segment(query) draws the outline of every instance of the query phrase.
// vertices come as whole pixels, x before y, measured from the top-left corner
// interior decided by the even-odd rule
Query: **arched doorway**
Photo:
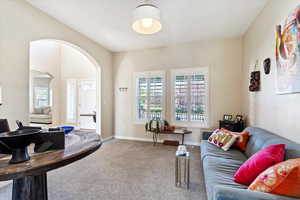
[[[30,69],[34,65],[32,59],[32,47],[39,43],[45,43],[52,44],[52,47],[57,46],[66,47],[79,54],[85,59],[89,66],[93,66],[93,69],[85,69],[85,71],[88,71],[95,76],[96,97],[95,101],[96,107],[96,129],[97,133],[101,134],[101,68],[97,61],[87,52],[78,46],[68,42],[60,40],[52,39],[44,39],[42,40],[36,40],[30,42]],[[39,66],[39,62],[35,62],[35,67],[34,71],[35,75],[37,70],[38,72],[38,78],[45,77],[44,74],[49,74],[50,77],[55,77],[50,73],[46,70],[38,70],[44,66]],[[44,122],[49,122],[50,126],[62,125],[66,124],[66,120],[62,117],[58,117],[54,122],[49,119],[42,119],[46,121]],[[53,103],[51,97],[51,90],[44,89],[39,91],[40,94],[44,94],[44,93],[49,96],[48,100],[42,95],[41,102],[45,102],[49,104]],[[33,93],[30,89],[31,94],[30,95],[30,111],[34,110],[32,105],[36,105],[33,102]],[[50,85],[49,79],[44,79],[41,81],[39,81],[39,84],[47,85],[48,81]],[[50,63],[55,63],[52,65],[58,65],[53,58],[46,60],[48,65]],[[39,51],[38,60],[40,60],[44,56],[43,51]],[[63,107],[60,105],[56,110],[60,109],[60,112],[64,112],[65,107]],[[77,122],[81,115],[78,110],[76,114],[78,117]],[[80,80],[83,82],[87,82],[87,80],[81,78]],[[60,56],[54,54],[58,54],[52,52],[53,56]],[[30,78],[30,85],[32,84],[32,80]],[[57,78],[60,77],[60,75],[57,75]],[[92,120],[92,116],[90,116]]]

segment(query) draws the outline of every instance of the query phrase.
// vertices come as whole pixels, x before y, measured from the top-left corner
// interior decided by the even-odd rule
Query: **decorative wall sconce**
[[[265,75],[266,74],[270,74],[271,63],[271,59],[270,58],[266,58],[268,59],[265,59],[263,64],[264,66]]]
[[[119,90],[121,92],[127,92],[128,88],[126,87],[120,87]]]
[[[256,92],[260,90],[260,78],[261,80],[260,76],[259,65],[259,61],[257,60],[255,65],[254,70],[255,71],[251,72],[250,82],[249,91],[252,92]]]

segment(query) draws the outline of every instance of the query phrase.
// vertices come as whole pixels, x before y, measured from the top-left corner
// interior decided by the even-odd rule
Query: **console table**
[[[236,132],[242,132],[244,130],[245,126],[244,121],[238,121],[240,122],[232,121],[220,120],[219,123],[219,128],[224,128],[231,131]]]
[[[87,156],[94,152],[101,147],[102,143],[100,137],[97,133],[90,133],[74,132],[74,133],[67,135],[65,142],[66,146],[64,150],[51,151],[43,153],[35,153],[31,154],[31,160],[26,162],[12,165],[9,164],[10,156],[7,156],[0,159],[0,181],[13,180],[12,200],[48,200],[47,187],[47,172],[70,164]]]
[[[178,135],[182,136],[181,146],[182,145],[184,145],[184,141],[185,135],[193,133],[191,132],[193,131],[184,130],[183,132],[179,131],[175,131],[177,130],[173,131],[168,131],[158,132],[154,132],[150,131],[153,135],[153,144],[156,145],[158,140],[159,135]]]

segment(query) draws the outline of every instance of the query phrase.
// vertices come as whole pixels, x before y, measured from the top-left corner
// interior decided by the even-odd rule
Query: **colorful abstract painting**
[[[279,25],[276,29],[276,47],[277,77],[277,93],[281,94],[296,93],[300,93],[300,5],[294,11],[290,13],[283,26]]]

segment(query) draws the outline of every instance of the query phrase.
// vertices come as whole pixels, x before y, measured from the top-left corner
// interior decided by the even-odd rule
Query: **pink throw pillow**
[[[285,145],[283,144],[275,144],[277,145],[272,145],[263,149],[252,156],[241,166],[235,174],[234,177],[234,181],[241,184],[245,185],[249,185],[256,179],[258,175],[268,168],[274,165],[283,161],[284,160],[285,150]]]

